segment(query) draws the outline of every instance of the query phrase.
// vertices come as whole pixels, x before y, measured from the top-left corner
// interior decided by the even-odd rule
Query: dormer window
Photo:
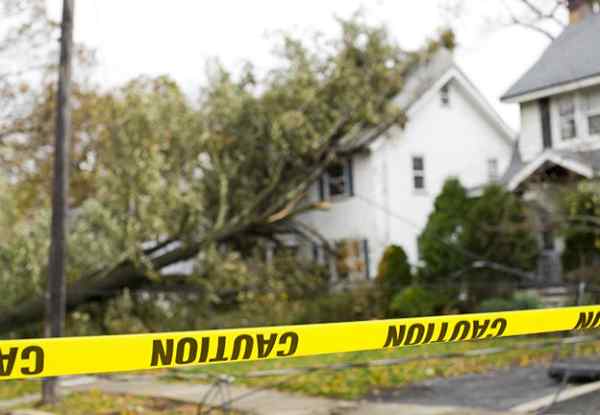
[[[585,101],[585,116],[587,121],[588,135],[600,135],[600,87],[591,91],[586,94]]]
[[[449,85],[448,83],[441,87],[440,92],[440,100],[442,107],[448,107],[450,104],[450,90]]]
[[[569,94],[564,96],[559,99],[558,104],[558,108],[560,124],[560,132],[562,140],[569,140],[575,138],[577,135],[577,130],[575,112],[575,100],[573,95]]]

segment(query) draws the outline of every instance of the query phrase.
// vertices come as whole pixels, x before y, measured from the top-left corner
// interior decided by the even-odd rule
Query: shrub
[[[410,264],[409,264],[407,255],[402,247],[395,245],[389,245],[386,249],[382,258],[378,266],[378,271],[376,279],[376,286],[380,293],[380,299],[381,305],[384,310],[389,310],[392,298],[403,289],[411,285],[413,281],[413,277]]]
[[[383,317],[382,306],[379,293],[373,286],[365,284],[366,285],[360,285],[348,291],[329,294],[313,299],[302,301],[302,311],[296,317],[294,323],[311,323],[365,320]]]
[[[401,292],[394,296],[389,307],[390,314],[395,317],[403,317],[424,316],[436,314],[436,310],[440,307],[440,297],[433,292],[417,285],[413,285],[401,291]]]
[[[483,312],[507,311],[534,309],[542,308],[543,305],[538,297],[529,294],[521,293],[515,293],[512,298],[492,298],[484,301],[479,305],[478,311]]]

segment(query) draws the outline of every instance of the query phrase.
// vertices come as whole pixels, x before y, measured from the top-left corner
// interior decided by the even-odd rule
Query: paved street
[[[558,383],[548,377],[546,367],[517,368],[478,375],[471,375],[448,379],[437,379],[394,390],[379,391],[369,396],[370,401],[391,403],[396,402],[433,405],[466,406],[488,410],[499,411],[505,413],[516,407],[546,400],[548,402],[538,407],[542,408],[552,401],[559,387]],[[554,404],[545,414],[552,414],[586,415],[600,413],[600,396],[595,390],[583,395]],[[570,385],[559,397],[567,397],[572,392],[585,386],[586,384]]]

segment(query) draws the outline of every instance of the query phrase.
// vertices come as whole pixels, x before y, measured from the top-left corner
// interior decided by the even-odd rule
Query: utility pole
[[[63,0],[62,22],[61,27],[59,72],[57,98],[54,156],[54,170],[52,198],[51,241],[49,254],[45,333],[47,337],[59,337],[63,336],[66,311],[65,265],[66,259],[66,223],[68,196],[69,168],[69,143],[71,132],[71,115],[70,111],[71,79],[73,40],[74,0]],[[54,404],[58,401],[57,390],[58,378],[46,378],[42,386],[42,399],[45,404]]]

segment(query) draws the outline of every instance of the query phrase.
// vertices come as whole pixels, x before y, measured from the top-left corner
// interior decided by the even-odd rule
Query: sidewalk
[[[227,388],[231,402],[231,408],[238,411],[264,415],[377,415],[397,414],[428,415],[492,415],[491,412],[480,411],[457,407],[438,407],[416,405],[388,404],[348,401],[316,397],[311,397],[272,390],[255,390],[240,386],[228,386]],[[73,391],[95,389],[106,393],[127,394],[149,397],[165,398],[190,403],[196,403],[200,404],[212,385],[205,384],[175,383],[165,383],[148,380],[129,381],[103,380],[97,380],[96,382],[68,388]],[[205,404],[219,405],[222,400],[209,399]]]
[[[495,415],[491,412],[461,407],[445,406],[433,406],[391,403],[374,403],[362,401],[349,401],[307,396],[272,390],[259,390],[238,386],[228,386],[223,391],[231,403],[230,408],[240,412],[261,415],[388,415],[392,414],[429,415]],[[219,405],[223,403],[222,395],[218,400],[214,393],[207,402],[203,402],[212,385],[206,384],[156,382],[149,376],[132,377],[122,380],[104,379],[88,377],[66,379],[61,386],[61,393],[66,394],[79,391],[96,390],[111,394],[133,395],[146,397],[163,398],[187,403],[198,404]],[[0,402],[0,410],[6,411],[11,408],[28,406],[40,400],[38,393],[19,398]]]

